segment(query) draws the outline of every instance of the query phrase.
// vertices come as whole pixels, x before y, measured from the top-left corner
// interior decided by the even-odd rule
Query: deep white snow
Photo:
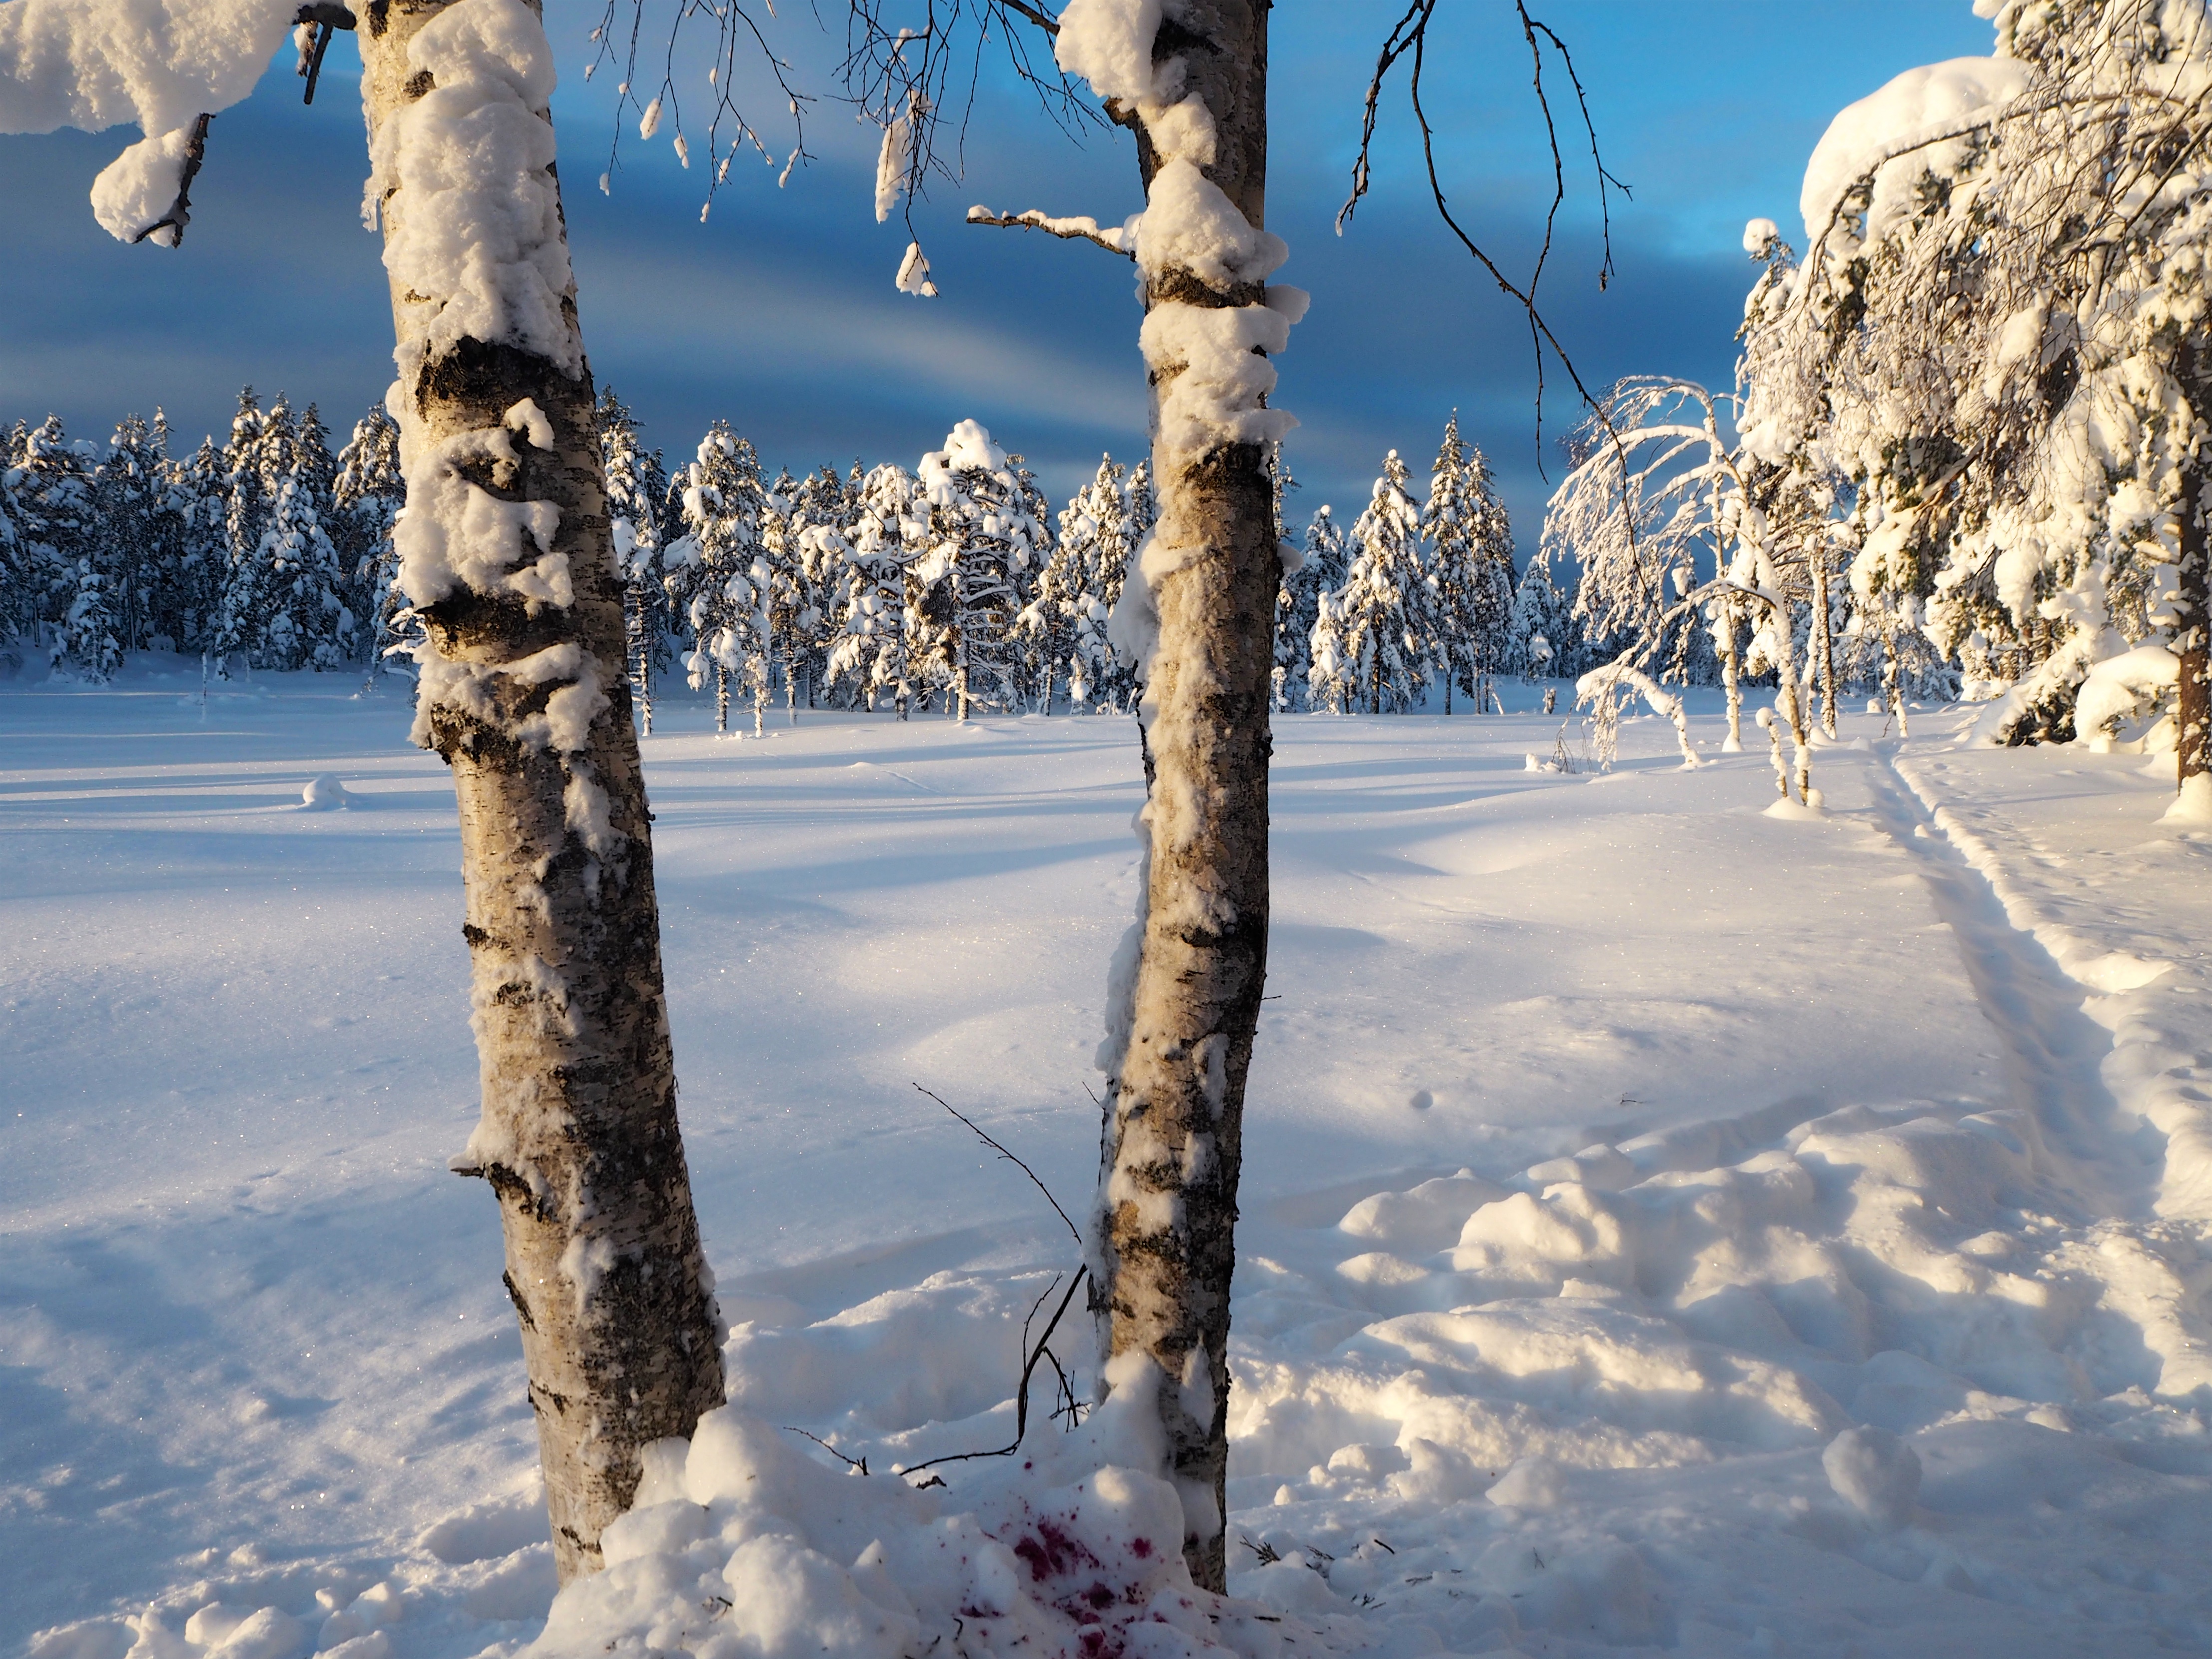
[[[732,1340],[732,1410],[656,1475],[607,1575],[556,1608],[546,1653],[673,1649],[753,1656],[942,1652],[1243,1653],[2124,1654],[2212,1646],[2205,1222],[2212,1218],[2203,829],[2160,819],[2171,793],[2136,755],[1961,747],[1971,711],[1917,711],[1909,745],[1860,714],[1814,757],[1822,811],[1778,819],[1765,755],[1723,756],[1712,694],[1691,695],[1692,771],[1667,720],[1624,717],[1613,772],[1549,770],[1559,717],[1279,719],[1273,970],[1249,1103],[1230,1485],[1232,1604],[1196,1603],[1140,1540],[1158,1490],[1079,1473],[1113,1423],[1072,1442],[1037,1411],[1029,1461],[949,1467],[945,1487],[902,1492],[890,1466],[1006,1443],[1020,1322],[1075,1249],[1036,1189],[910,1086],[932,1088],[1017,1151],[1079,1215],[1097,1156],[1092,1072],[1109,954],[1133,902],[1133,728],[1119,718],[910,721],[806,714],[766,740],[714,740],[710,705],[663,696],[647,757],[687,1144]],[[514,1650],[543,1630],[553,1584],[493,1203],[446,1169],[476,1118],[452,790],[436,760],[407,748],[405,699],[310,675],[200,690],[136,662],[116,689],[0,686],[0,1649],[56,1659],[410,1659]],[[785,1425],[869,1460],[862,1478]]]

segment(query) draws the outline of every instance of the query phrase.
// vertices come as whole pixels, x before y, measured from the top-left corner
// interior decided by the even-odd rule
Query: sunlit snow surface
[[[1632,720],[1612,776],[1543,773],[1560,719],[1281,719],[1275,739],[1276,907],[1269,987],[1248,1109],[1232,1413],[1231,1589],[1393,1659],[1448,1651],[2047,1655],[2212,1646],[2205,1283],[2208,836],[2156,823],[2166,794],[2136,757],[1956,749],[1960,715],[1927,713],[1902,753],[1879,717],[1855,716],[1815,763],[1826,822],[1774,819],[1763,755],[1678,771],[1668,725]],[[64,1659],[288,1659],[354,1640],[356,1659],[454,1659],[534,1636],[551,1594],[530,1426],[489,1194],[445,1172],[475,1117],[455,825],[443,769],[404,746],[405,700],[313,676],[217,690],[134,670],[116,690],[0,689],[0,1646]],[[867,720],[805,712],[763,741],[714,739],[703,707],[665,699],[646,751],[686,1135],[743,1409],[888,1465],[1004,1442],[1019,1320],[1073,1250],[1042,1198],[911,1086],[932,1088],[1018,1152],[1079,1214],[1097,1153],[1091,1073],[1107,957],[1131,909],[1139,766],[1119,719]],[[1821,1461],[1853,1424],[1898,1435],[1922,1468],[1917,1492],[1879,1434]],[[343,798],[304,811],[302,790],[328,775]]]

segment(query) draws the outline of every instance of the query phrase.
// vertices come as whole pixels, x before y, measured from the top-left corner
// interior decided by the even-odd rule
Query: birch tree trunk
[[[1155,1390],[1168,1467],[1183,1502],[1185,1557],[1199,1585],[1223,1588],[1229,1316],[1245,1084],[1265,975],[1267,936],[1269,712],[1275,604],[1281,580],[1266,447],[1292,422],[1263,406],[1275,378],[1263,359],[1285,343],[1292,314],[1268,308],[1264,277],[1281,262],[1282,243],[1263,233],[1267,144],[1267,0],[1184,0],[1149,44],[1148,82],[1109,100],[1109,112],[1134,131],[1150,216],[1140,252],[1159,515],[1122,601],[1156,618],[1139,715],[1149,790],[1143,816],[1145,908],[1119,957],[1102,1062],[1109,1077],[1102,1184],[1091,1242],[1110,1383]],[[1109,65],[1083,70],[1103,94],[1115,86]],[[1212,238],[1184,234],[1203,211]]]
[[[483,1115],[456,1170],[488,1179],[501,1206],[507,1291],[517,1312],[540,1444],[556,1562],[564,1582],[599,1566],[599,1534],[630,1502],[645,1443],[690,1432],[701,1413],[724,1401],[719,1322],[688,1185],[663,988],[647,807],[629,707],[623,592],[615,570],[589,374],[582,355],[552,158],[551,59],[536,6],[510,0],[371,0],[360,19],[364,98],[398,343],[396,391],[409,508],[400,526],[401,577],[428,627],[416,734],[452,768],[459,799]]]
[[[2191,779],[2212,771],[2212,665],[2208,665],[2208,643],[2212,643],[2212,460],[2207,460],[2205,433],[2212,429],[2212,343],[2203,338],[2201,328],[2179,354],[2176,368],[2198,428],[2199,443],[2183,469],[2172,647],[2178,661],[2176,721],[2177,789],[2187,787]]]
[[[1807,550],[1811,578],[1814,670],[1818,680],[1821,703],[1820,720],[1825,734],[1832,739],[1837,734],[1836,687],[1828,564],[1825,548],[1816,538]]]
[[[1726,696],[1728,733],[1723,746],[1725,754],[1742,751],[1740,635],[1741,627],[1736,602],[1732,593],[1721,599],[1719,623],[1722,631],[1720,657],[1723,685]]]
[[[2212,518],[2212,477],[2201,453],[2184,471],[2172,638],[2178,665],[2176,723],[2177,788],[2185,787],[2193,778],[2212,771],[2212,675],[2208,675],[2208,632],[2212,632],[2212,615],[2208,615],[2209,558],[2212,558],[2207,521]]]

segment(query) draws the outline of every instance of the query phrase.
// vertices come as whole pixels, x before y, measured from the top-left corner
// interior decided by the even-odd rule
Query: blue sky
[[[1063,495],[1108,448],[1127,459],[1143,444],[1143,392],[1129,266],[1095,247],[959,222],[969,201],[1117,219],[1140,205],[1130,141],[1113,131],[1074,146],[1006,87],[984,81],[959,185],[938,186],[915,214],[943,297],[920,301],[892,289],[903,228],[872,222],[872,134],[827,102],[809,118],[813,162],[779,191],[772,168],[740,162],[702,225],[703,171],[681,169],[667,139],[625,139],[611,197],[593,189],[611,137],[611,88],[581,78],[595,8],[546,0],[563,79],[555,107],[586,347],[595,374],[636,408],[652,442],[686,457],[711,419],[728,417],[774,466],[916,459],[961,417],[979,417]],[[179,251],[117,245],[93,223],[86,191],[131,132],[0,138],[0,420],[61,413],[74,435],[103,437],[123,413],[164,405],[184,442],[225,428],[240,384],[319,403],[339,434],[390,380],[391,326],[377,240],[357,221],[365,159],[350,42],[340,41],[313,108],[301,107],[287,49],[252,100],[215,121],[187,240]],[[1610,169],[1635,191],[1613,205],[1617,278],[1599,292],[1587,153],[1565,132],[1571,199],[1542,298],[1551,322],[1593,387],[1627,372],[1667,372],[1726,383],[1749,266],[1738,240],[1747,216],[1771,216],[1793,239],[1802,164],[1832,112],[1911,65],[1990,50],[1967,0],[1553,1],[1533,8],[1573,49]],[[1428,202],[1401,88],[1386,110],[1374,191],[1342,240],[1331,232],[1357,143],[1360,94],[1396,7],[1359,0],[1281,0],[1273,11],[1268,222],[1292,248],[1280,279],[1311,289],[1316,304],[1284,359],[1278,402],[1304,422],[1288,444],[1300,516],[1325,500],[1355,508],[1389,447],[1423,471],[1449,410],[1492,457],[1525,550],[1542,511],[1526,325],[1449,240]],[[1445,6],[1425,88],[1452,207],[1510,271],[1525,272],[1534,248],[1551,171],[1512,10],[1494,0]],[[789,6],[779,46],[817,84],[836,54],[806,6]],[[1555,369],[1546,408],[1545,465],[1576,408]]]

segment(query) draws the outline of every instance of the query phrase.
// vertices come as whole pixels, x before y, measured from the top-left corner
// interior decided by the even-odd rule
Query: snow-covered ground
[[[1435,1651],[2106,1655],[2212,1647],[2206,1221],[2212,1218],[2209,836],[2159,824],[2166,787],[2132,757],[1960,747],[1966,714],[1928,712],[1908,744],[1863,715],[1816,758],[1826,821],[1777,819],[1763,755],[1678,770],[1670,726],[1632,720],[1612,775],[1541,773],[1559,718],[1285,719],[1277,725],[1275,932],[1248,1116],[1232,1408],[1231,1586],[1330,1645],[1412,1659]],[[445,1170],[476,1116],[452,793],[438,763],[404,746],[404,700],[309,676],[219,690],[138,669],[112,690],[0,688],[0,1647],[58,1659],[287,1659],[352,1640],[354,1659],[454,1659],[535,1636],[552,1595],[530,1425],[489,1195]],[[933,1089],[1024,1157],[1072,1210],[1087,1195],[1097,1142],[1091,1070],[1108,954],[1131,909],[1139,766],[1121,720],[884,720],[806,714],[763,742],[715,740],[699,705],[667,701],[647,751],[685,1131],[743,1413],[831,1438],[872,1469],[1005,1441],[1020,1321],[1073,1249],[1044,1200],[913,1086]],[[921,1498],[952,1515],[988,1465]],[[342,779],[343,805],[305,811],[303,786]]]

